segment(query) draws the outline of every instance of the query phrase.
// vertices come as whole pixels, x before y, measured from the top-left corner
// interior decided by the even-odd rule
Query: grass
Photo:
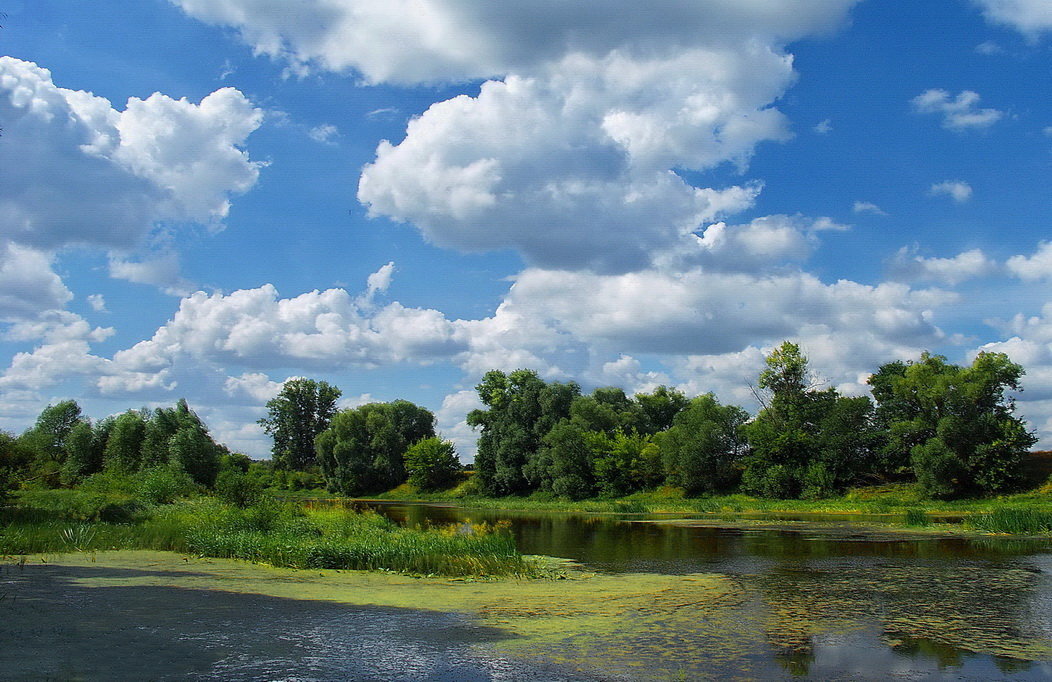
[[[404,528],[374,513],[341,509],[305,510],[298,505],[267,499],[256,505],[243,509],[225,504],[214,498],[200,498],[138,510],[133,519],[118,523],[85,516],[84,504],[71,505],[68,491],[48,491],[58,495],[34,494],[28,500],[38,506],[21,505],[4,511],[0,528],[0,555],[127,549],[148,549],[174,551],[192,555],[240,559],[282,567],[383,570],[426,575],[543,577],[547,570],[521,556],[508,529],[502,525],[467,524],[419,529]]]
[[[1052,532],[1052,512],[1027,508],[1005,507],[987,513],[977,514],[968,519],[968,525],[978,530],[996,533],[1023,534],[1043,534]]]

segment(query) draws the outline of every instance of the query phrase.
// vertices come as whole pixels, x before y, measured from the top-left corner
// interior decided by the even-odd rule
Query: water
[[[403,579],[399,586],[351,595],[350,604],[327,600],[325,588],[345,574],[288,571],[273,576],[245,563],[200,562],[201,578],[176,557],[161,560],[152,573],[130,564],[5,566],[0,572],[0,677],[6,679],[456,680],[933,679],[959,680],[1052,679],[1052,557],[1049,542],[865,533],[835,522],[778,527],[693,527],[678,521],[645,522],[642,517],[480,511],[424,505],[376,504],[371,507],[399,522],[411,525],[508,521],[522,552],[569,558],[600,577],[583,581],[446,585]],[[315,591],[288,588],[298,581]]]

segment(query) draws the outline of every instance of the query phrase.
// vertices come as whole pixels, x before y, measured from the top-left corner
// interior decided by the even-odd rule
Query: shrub
[[[252,505],[259,501],[263,493],[262,487],[258,482],[239,470],[233,469],[228,469],[220,472],[216,480],[215,491],[218,497],[228,503],[238,507],[244,508]]]
[[[139,482],[136,491],[136,497],[144,503],[156,505],[161,504],[168,504],[181,497],[187,496],[194,492],[195,487],[193,481],[185,472],[174,470],[168,467],[156,467],[144,471],[138,476]]]

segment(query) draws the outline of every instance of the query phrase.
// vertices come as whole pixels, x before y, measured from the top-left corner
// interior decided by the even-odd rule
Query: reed
[[[979,530],[990,532],[1017,534],[1040,534],[1052,532],[1052,512],[1012,507],[1002,507],[987,513],[977,514],[968,519],[968,524]]]

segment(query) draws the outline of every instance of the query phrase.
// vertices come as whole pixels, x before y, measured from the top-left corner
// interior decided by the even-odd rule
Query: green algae
[[[999,670],[1052,659],[1052,644],[1033,614],[1043,575],[1024,568],[979,563],[855,564],[839,562],[807,566],[789,561],[752,574],[591,574],[568,562],[550,559],[564,580],[489,579],[416,577],[382,572],[286,569],[222,559],[196,558],[161,552],[125,551],[47,557],[49,564],[116,569],[112,573],[76,578],[78,585],[97,588],[170,586],[361,606],[416,609],[467,614],[481,627],[501,633],[478,644],[510,657],[557,664],[589,673],[633,679],[765,678],[773,660],[784,675],[805,675],[816,663],[816,650],[832,641],[870,636],[870,646],[903,655],[935,658],[940,666],[958,666],[970,656],[995,656]]]

